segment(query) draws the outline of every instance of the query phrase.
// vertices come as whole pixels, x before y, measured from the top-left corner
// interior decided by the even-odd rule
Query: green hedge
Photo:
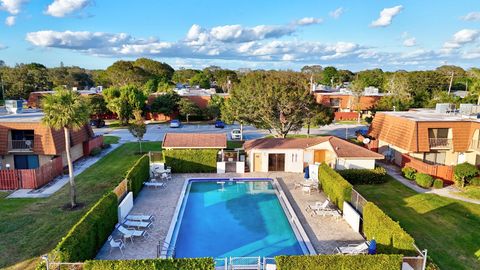
[[[343,211],[343,202],[345,201],[349,202],[351,199],[352,185],[347,181],[339,174],[323,162],[319,167],[319,178],[321,187],[324,192],[332,202],[336,204]]]
[[[381,254],[379,255],[358,255],[354,256],[336,255],[326,255],[304,256],[279,256],[275,258],[278,270],[328,270],[332,269],[353,270],[397,270],[401,269],[403,255],[387,255]]]
[[[172,269],[189,270],[193,269],[198,270],[215,270],[215,264],[213,258],[186,258],[184,259],[155,259],[133,260],[100,260],[86,261],[83,267],[84,270],[168,270]]]
[[[415,181],[419,187],[428,188],[432,187],[434,180],[434,178],[430,175],[422,173],[417,173],[415,177]]]
[[[405,168],[401,168],[403,169],[401,170],[404,177],[409,180],[415,180],[415,176],[417,171],[413,168],[407,167],[403,167]]]
[[[52,252],[52,260],[59,262],[78,262],[94,258],[113,230],[115,225],[118,221],[117,214],[117,197],[113,192],[109,192],[95,203],[85,215],[76,223],[62,240],[58,244]]]
[[[439,179],[435,179],[433,183],[433,187],[436,189],[438,189],[443,188],[444,184],[443,180]]]
[[[216,168],[218,149],[168,149],[163,151],[164,155],[166,164],[172,168],[172,172],[179,173],[209,173],[216,172]]]
[[[368,202],[364,205],[363,212],[363,232],[368,240],[375,239],[377,243],[377,249],[378,253],[393,254],[397,253],[407,255],[412,255],[416,254],[414,243],[414,239],[406,232],[402,229],[398,222],[394,221],[372,202]]]
[[[133,192],[133,196],[137,196],[143,186],[143,182],[147,181],[150,177],[149,173],[149,159],[148,155],[144,155],[138,160],[126,174],[127,184],[128,190]]]
[[[385,183],[387,179],[386,180],[387,171],[382,167],[378,167],[374,169],[351,169],[341,170],[337,172],[352,185],[363,184],[378,184]]]

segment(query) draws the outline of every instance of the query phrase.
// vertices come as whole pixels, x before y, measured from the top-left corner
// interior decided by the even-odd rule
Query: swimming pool
[[[183,199],[181,198],[177,210],[177,215],[172,223],[170,235],[167,239],[174,250],[174,257],[181,258],[208,257],[220,258],[235,257],[250,257],[254,256],[271,257],[278,255],[293,255],[310,254],[312,249],[308,239],[296,216],[291,216],[289,209],[293,211],[276,183],[271,179],[190,179],[185,186]]]

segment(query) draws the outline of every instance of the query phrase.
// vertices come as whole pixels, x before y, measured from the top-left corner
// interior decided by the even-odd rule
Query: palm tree
[[[86,125],[90,116],[90,109],[86,100],[77,93],[69,90],[58,90],[53,94],[45,96],[42,102],[44,112],[44,116],[42,122],[46,125],[56,130],[60,130],[63,129],[65,137],[65,146],[69,172],[70,192],[70,198],[71,208],[76,207],[76,190],[73,172],[73,166],[70,151],[70,130],[78,130]]]

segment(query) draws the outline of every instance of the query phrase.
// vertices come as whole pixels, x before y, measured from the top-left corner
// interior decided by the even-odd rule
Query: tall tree
[[[384,72],[380,69],[373,69],[371,70],[366,70],[358,72],[356,75],[355,81],[360,81],[364,86],[365,87],[375,87],[381,89],[379,90],[383,90],[384,82]]]
[[[135,119],[135,121],[129,125],[128,129],[131,134],[136,138],[139,143],[140,153],[142,153],[142,146],[141,142],[147,130],[147,127],[143,118],[141,114],[143,112],[140,110],[136,110],[133,112]]]
[[[310,103],[309,102],[306,112],[305,117],[306,115],[307,132],[307,136],[308,138],[310,134],[310,130],[311,126],[320,126],[327,125],[333,122],[334,118],[334,113],[332,109],[321,104],[314,102]]]
[[[48,71],[46,67],[40,64],[36,63],[29,64],[19,64],[12,68],[3,68],[2,77],[5,89],[6,98],[21,99],[19,98],[27,99],[30,93],[34,91],[42,91],[49,90],[52,86],[52,85],[48,77]]]
[[[178,104],[180,116],[181,115],[186,117],[187,124],[189,121],[190,116],[194,115],[198,115],[200,111],[197,105],[188,99],[186,98],[182,98],[179,102]]]
[[[152,78],[152,75],[140,67],[134,65],[134,63],[130,61],[125,61],[121,60],[114,63],[106,69],[106,74],[110,82],[115,86],[121,86],[132,85],[141,86],[145,84],[148,80]]]
[[[142,110],[145,105],[146,97],[141,89],[133,85],[129,85],[122,87],[112,87],[104,90],[103,95],[107,104],[107,108],[113,112],[116,113],[122,125],[127,125],[129,120],[132,118],[134,110]]]
[[[197,85],[201,88],[207,89],[210,88],[211,84],[210,83],[210,76],[203,72],[202,72],[195,74],[190,80],[190,85]]]
[[[133,66],[139,67],[154,77],[160,82],[168,82],[171,80],[174,73],[174,69],[169,65],[166,63],[156,61],[151,59],[145,58],[140,58],[133,62]]]
[[[186,69],[182,68],[175,71],[172,78],[172,81],[176,83],[180,83],[184,84],[189,83],[190,79],[194,77],[197,74],[201,72],[200,70],[190,69]]]
[[[338,72],[336,68],[332,66],[328,66],[324,68],[322,72],[322,78],[321,83],[325,85],[327,85],[334,86],[337,82],[338,84]]]
[[[160,113],[166,115],[170,115],[174,113],[178,108],[178,104],[181,98],[176,92],[171,91],[157,97],[156,97],[151,106],[151,111],[154,112]]]
[[[65,138],[65,146],[69,173],[70,193],[70,204],[71,208],[75,208],[77,204],[76,199],[76,190],[74,177],[72,160],[70,150],[70,130],[78,130],[85,126],[89,119],[90,113],[90,109],[87,102],[79,95],[75,92],[67,90],[58,90],[54,94],[45,96],[42,102],[43,103],[42,107],[44,111],[44,115],[42,122],[48,126],[58,130],[63,129]]]

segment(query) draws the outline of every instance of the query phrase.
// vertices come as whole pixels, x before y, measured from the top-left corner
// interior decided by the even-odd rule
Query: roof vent
[[[5,107],[8,113],[11,114],[15,114],[22,113],[23,109],[23,101],[21,100],[5,100]]]
[[[435,111],[436,113],[445,114],[450,111],[453,104],[447,103],[437,103],[436,106]]]

